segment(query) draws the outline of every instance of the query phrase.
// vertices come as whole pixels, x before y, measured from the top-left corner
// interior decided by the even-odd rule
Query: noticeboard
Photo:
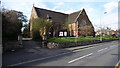
[[[60,31],[59,33],[59,37],[67,37],[67,32],[65,31]]]

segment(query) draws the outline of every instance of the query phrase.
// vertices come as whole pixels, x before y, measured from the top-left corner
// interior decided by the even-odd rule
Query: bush
[[[39,33],[39,31],[33,31],[33,38],[31,39],[36,40],[42,40],[42,38]]]
[[[57,38],[52,38],[48,39],[48,42],[60,43],[71,42],[87,42],[95,40],[100,40],[100,37],[77,37],[79,38],[73,37],[61,37],[59,38],[55,37]],[[119,38],[113,37],[102,37],[103,40],[110,39],[117,39]]]
[[[32,35],[33,33],[32,38],[35,39],[41,39],[41,37],[46,36],[47,36],[48,33],[50,28],[52,25],[52,21],[47,21],[46,19],[36,18],[35,19],[33,18],[30,23],[32,23]]]
[[[2,31],[2,37],[4,42],[10,40],[17,40],[18,34],[22,33],[21,32],[22,24],[18,19],[17,16],[17,12],[10,10],[6,12],[3,12],[2,17],[3,17],[2,20],[2,29],[3,33]],[[11,17],[12,17],[12,18],[11,19]]]
[[[23,31],[23,37],[29,37],[29,30],[26,26],[25,29]]]

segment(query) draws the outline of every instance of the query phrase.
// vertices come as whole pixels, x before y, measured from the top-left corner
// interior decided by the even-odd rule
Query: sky
[[[34,4],[35,7],[37,7],[51,10],[64,13],[69,14],[83,9],[84,8],[87,14],[95,29],[96,30],[100,28],[98,27],[108,27],[106,26],[110,27],[110,28],[115,30],[118,29],[118,0],[31,0],[33,1],[27,0],[3,0],[2,2],[2,6],[6,8],[12,10],[10,9],[19,11],[23,12],[23,14],[27,16],[29,21],[31,13],[31,12],[33,4]],[[106,12],[108,13],[103,13]]]

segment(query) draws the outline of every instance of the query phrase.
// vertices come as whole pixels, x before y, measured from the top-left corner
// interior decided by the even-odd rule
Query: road
[[[112,42],[107,42],[96,44],[97,46],[87,48],[83,49],[74,50],[71,52],[70,52],[56,56],[52,57],[48,57],[44,59],[34,59],[29,62],[29,61],[22,62],[17,64],[18,63],[14,64],[13,63],[13,67],[14,65],[19,66],[115,66],[118,62],[119,61],[118,56],[119,56],[118,51],[118,41],[110,41]]]

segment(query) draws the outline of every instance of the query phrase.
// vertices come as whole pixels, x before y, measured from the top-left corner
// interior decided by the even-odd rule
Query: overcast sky
[[[78,11],[84,8],[85,9],[90,20],[94,26],[96,30],[99,26],[106,26],[110,27],[115,30],[118,29],[118,0],[99,0],[101,1],[93,0],[31,0],[33,1],[27,0],[3,0],[2,2],[2,6],[6,7],[4,8],[20,11],[22,11],[28,18],[29,20],[33,4],[37,7],[47,9],[56,11],[68,14],[73,12]],[[107,12],[105,15],[104,12]]]

